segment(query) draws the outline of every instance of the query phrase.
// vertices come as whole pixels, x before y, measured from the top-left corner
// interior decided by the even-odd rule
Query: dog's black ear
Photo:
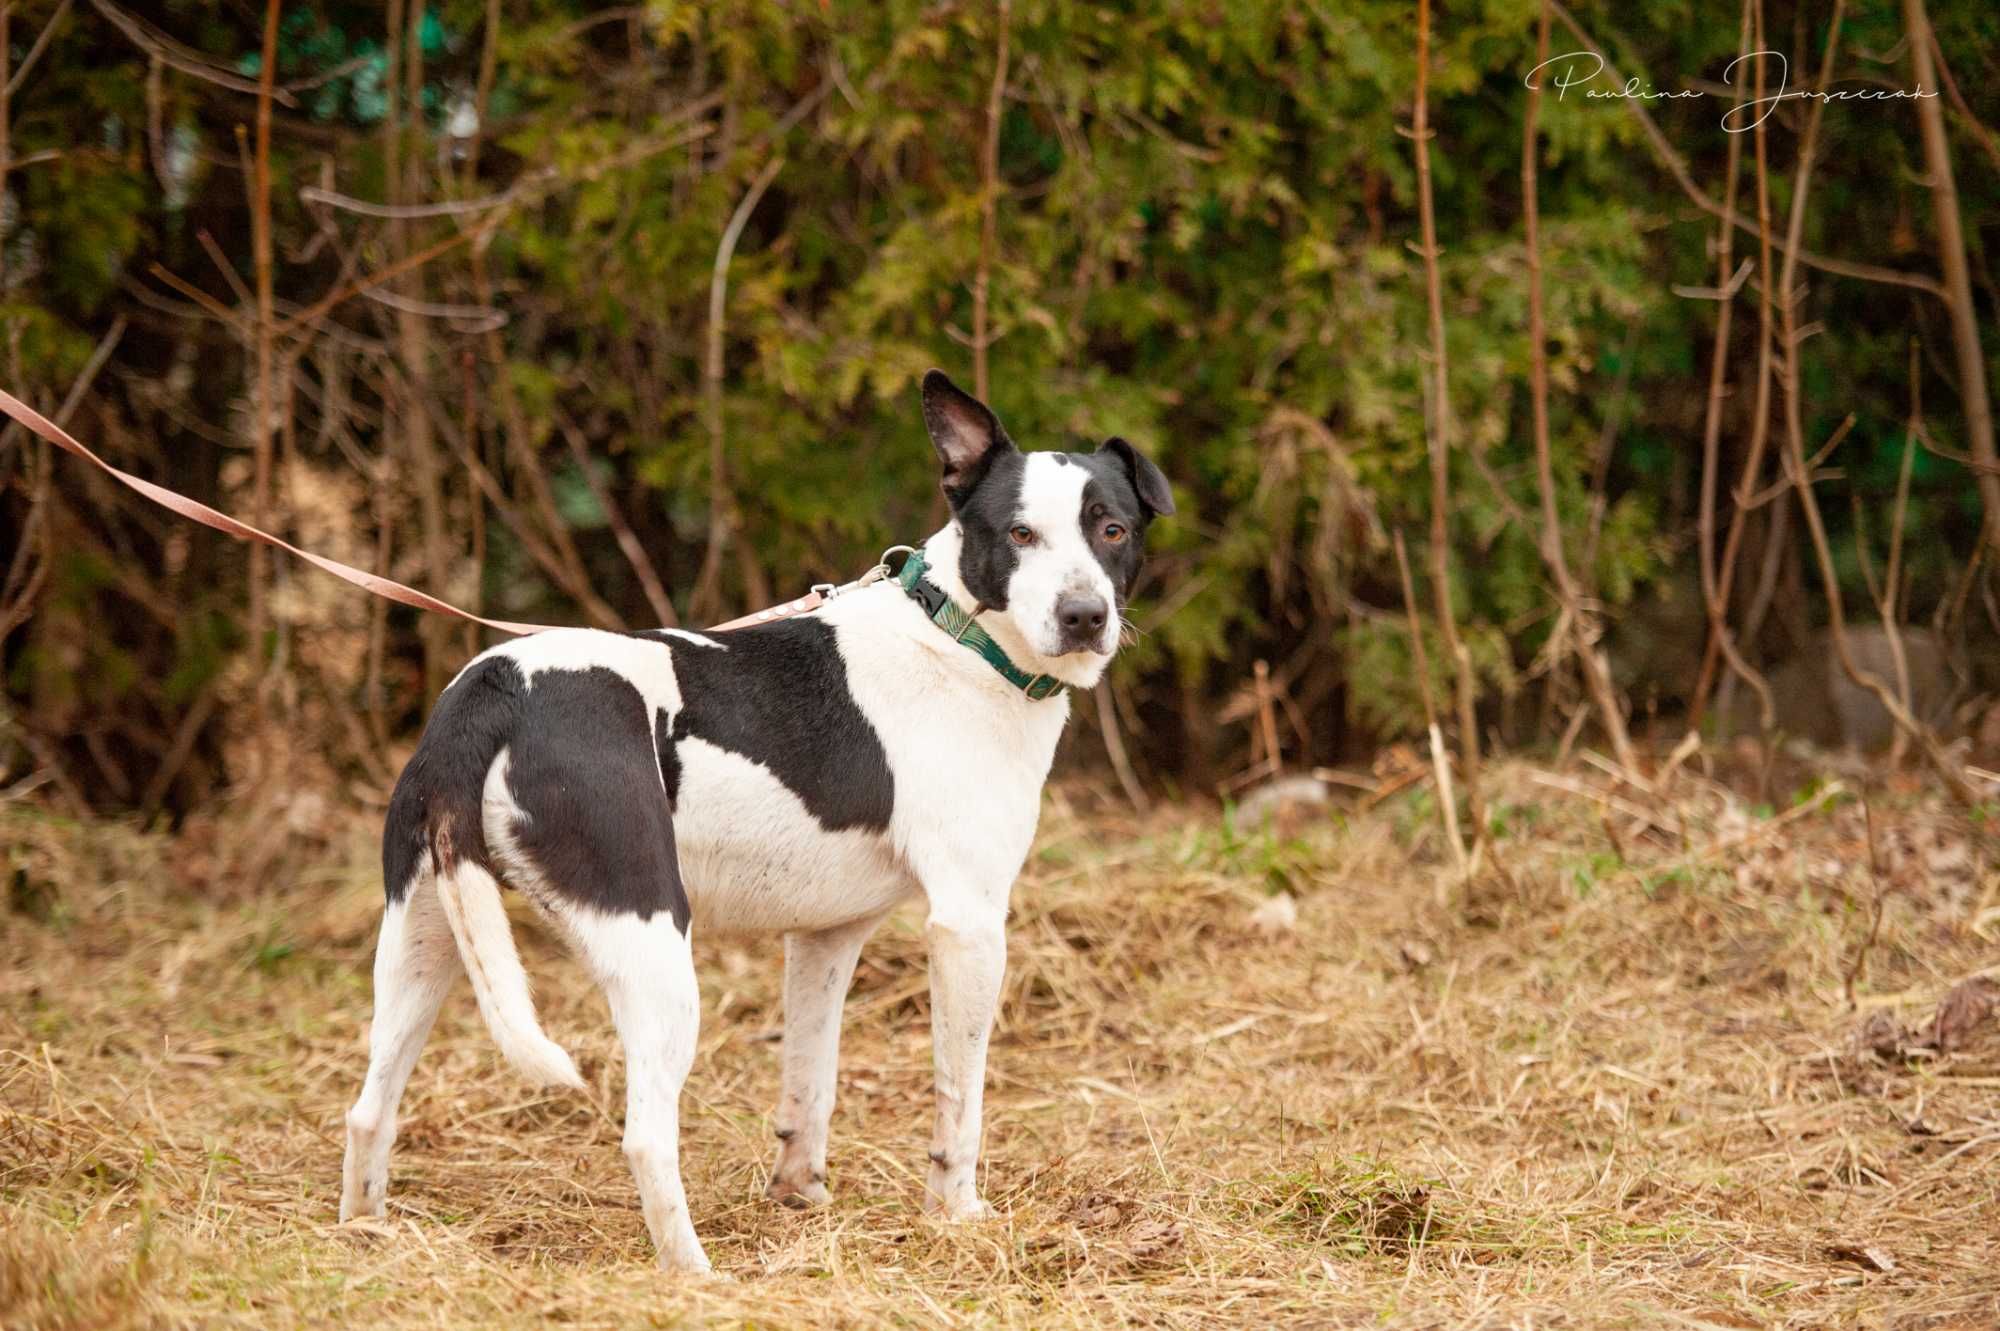
[[[994,457],[1016,448],[989,407],[957,387],[941,370],[931,369],[922,380],[922,404],[925,423],[943,467],[942,487],[954,506],[975,487]]]
[[[1176,511],[1169,483],[1158,467],[1122,437],[1112,437],[1100,445],[1098,452],[1112,454],[1122,461],[1140,499],[1154,515],[1172,515]]]

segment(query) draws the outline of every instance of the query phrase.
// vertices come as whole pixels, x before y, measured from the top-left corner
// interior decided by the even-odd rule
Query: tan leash
[[[528,635],[562,626],[512,622],[483,617],[399,582],[305,550],[209,506],[111,465],[59,426],[6,391],[0,389],[0,410],[49,443],[86,461],[114,479],[170,511],[241,540],[259,542],[287,552],[370,593],[413,608],[444,614],[510,634]],[[854,582],[839,586],[819,584],[803,597],[712,627],[715,632],[765,623],[815,611],[837,594],[879,580],[887,572],[886,559]]]

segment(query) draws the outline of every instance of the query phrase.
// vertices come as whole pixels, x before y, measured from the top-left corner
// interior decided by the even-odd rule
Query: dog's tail
[[[484,1018],[503,1054],[537,1084],[582,1085],[571,1058],[541,1030],[502,902],[483,827],[484,785],[495,777],[523,704],[526,684],[514,660],[490,652],[470,665],[440,696],[423,737],[398,780],[387,811],[383,844],[385,892],[391,905],[404,898],[423,877],[431,878]]]
[[[486,869],[466,858],[437,874],[436,889],[481,1012],[502,1054],[535,1084],[582,1088],[583,1082],[569,1055],[542,1031],[535,1012],[527,976],[516,949],[497,881]]]

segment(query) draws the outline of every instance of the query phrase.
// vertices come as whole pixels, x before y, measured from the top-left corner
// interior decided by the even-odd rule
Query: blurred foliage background
[[[507,617],[610,625],[712,621],[862,570],[885,544],[920,539],[942,516],[914,384],[930,364],[977,381],[1024,447],[1079,447],[1116,433],[1140,442],[1172,477],[1183,514],[1154,528],[1154,555],[1108,706],[1081,705],[1064,762],[1094,764],[1116,719],[1149,786],[1204,791],[1244,768],[1253,747],[1252,665],[1268,661],[1287,763],[1343,762],[1422,723],[1390,533],[1428,524],[1426,311],[1410,137],[1415,60],[1412,6],[1387,0],[831,4],[819,1],[603,6],[560,0],[283,5],[272,38],[268,264],[258,262],[257,120],[266,10],[248,0],[29,0],[8,7],[0,349],[6,382],[123,466],[280,530],[295,542]],[[475,638],[179,521],[9,429],[0,446],[1,769],[41,774],[76,805],[185,815],[247,777],[246,743],[259,729],[284,736],[287,779],[377,792]],[[1627,104],[1546,97],[1540,175],[1554,471],[1570,561],[1594,595],[1635,726],[1682,726],[1703,643],[1694,536],[1716,301],[1715,220],[1689,200]],[[1940,631],[1969,695],[1995,630],[1973,477],[1940,269],[1933,190],[1910,101],[1833,103],[1828,108],[1803,237],[1813,252],[1923,278],[1917,284],[1804,269],[1802,383],[1809,449],[1854,417],[1818,485],[1852,614],[1885,559],[1916,371],[1931,448],[1912,450],[1902,612]],[[1430,108],[1454,429],[1449,524],[1455,601],[1479,682],[1481,724],[1509,744],[1554,741],[1582,703],[1573,667],[1543,650],[1559,617],[1537,544],[1520,164],[1536,0],[1482,0],[1437,15]],[[1722,75],[1740,40],[1737,5],[1577,3],[1574,22],[1642,84],[1709,95],[1642,103],[1700,188],[1720,199],[1729,162]],[[1944,99],[1981,325],[1999,298],[1984,247],[2000,224],[2000,11],[1983,0],[1934,0],[1930,15],[1958,94]],[[1745,649],[1768,664],[1810,652],[1825,609],[1800,524],[1774,502],[1747,517],[1734,617],[1768,587]],[[1846,7],[1835,74],[1852,89],[1914,85],[1901,0],[1857,0]],[[1723,520],[1750,435],[1757,332],[1755,276],[1737,295],[1721,434]],[[1832,4],[1768,0],[1765,27],[1797,87],[1819,66]],[[1806,105],[1787,102],[1767,127],[1773,216],[1784,225]],[[1755,199],[1746,141],[1738,206]]]

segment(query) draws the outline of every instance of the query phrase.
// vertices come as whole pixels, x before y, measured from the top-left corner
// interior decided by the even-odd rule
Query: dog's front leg
[[[976,1172],[981,1137],[984,1072],[989,1036],[998,1005],[1005,964],[1005,900],[933,893],[927,926],[937,1103],[925,1208],[952,1220],[989,1219],[995,1212],[978,1194]]]
[[[875,917],[826,931],[787,934],[781,1084],[776,1123],[780,1146],[766,1196],[790,1206],[822,1205],[830,1199],[826,1183],[828,1132],[834,1102],[842,1010],[861,947],[882,918]]]

